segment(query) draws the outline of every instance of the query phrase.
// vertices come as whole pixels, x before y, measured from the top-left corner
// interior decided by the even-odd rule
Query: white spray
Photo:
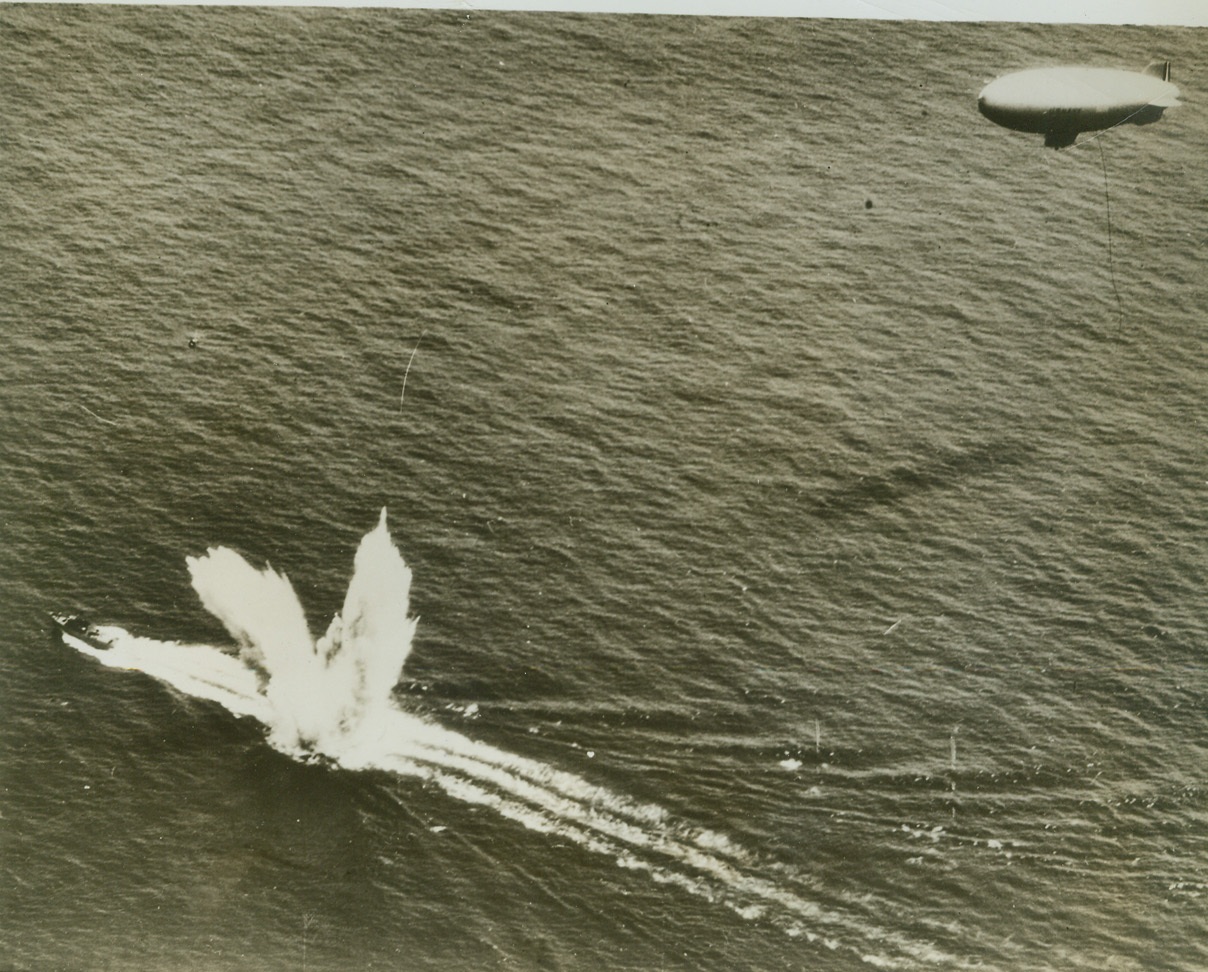
[[[269,567],[257,570],[231,549],[219,547],[187,561],[192,583],[205,607],[220,619],[239,645],[239,658],[213,646],[181,644],[137,637],[113,625],[99,629],[108,647],[100,650],[77,638],[70,643],[108,667],[141,670],[187,694],[216,701],[237,715],[255,717],[267,726],[272,745],[295,756],[324,755],[345,768],[373,768],[426,778],[457,800],[490,807],[535,832],[559,835],[586,849],[613,857],[621,867],[647,871],[655,880],[729,906],[744,918],[771,917],[790,934],[857,951],[868,964],[912,968],[948,959],[930,946],[876,926],[859,915],[861,908],[822,907],[795,889],[786,871],[775,882],[760,874],[758,863],[722,834],[676,821],[662,807],[630,799],[569,772],[479,742],[394,705],[392,697],[417,626],[408,615],[411,572],[391,540],[383,508],[378,525],[361,540],[343,607],[321,639],[313,640],[301,605],[287,577]]]
[[[264,693],[273,710],[270,725],[272,744],[287,750],[305,749],[336,756],[374,726],[390,707],[391,694],[409,652],[416,622],[407,616],[411,573],[390,538],[384,508],[377,527],[363,538],[355,557],[353,577],[341,612],[334,617],[325,635],[314,643],[300,603],[287,577],[268,568],[258,571],[228,547],[211,548],[204,556],[186,559],[193,585],[206,609],[219,618],[239,644],[243,657],[261,671],[266,681]]]

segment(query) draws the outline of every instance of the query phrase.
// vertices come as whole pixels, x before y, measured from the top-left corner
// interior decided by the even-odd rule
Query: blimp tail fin
[[[1169,60],[1158,60],[1150,63],[1145,69],[1143,73],[1156,77],[1165,82],[1169,82],[1171,73]]]

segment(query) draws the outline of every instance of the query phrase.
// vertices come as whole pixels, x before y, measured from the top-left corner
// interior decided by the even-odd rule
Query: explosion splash
[[[378,526],[363,538],[354,559],[354,573],[342,607],[321,639],[312,641],[301,604],[287,577],[268,568],[258,571],[228,547],[211,548],[204,556],[186,559],[192,583],[206,609],[219,618],[239,644],[241,656],[265,675],[265,697],[272,707],[271,742],[284,751],[309,750],[336,758],[361,732],[391,709],[393,691],[411,647],[417,621],[408,618],[411,573],[392,543],[383,508]]]
[[[810,901],[797,889],[806,883],[779,870],[774,880],[754,857],[722,834],[678,821],[658,805],[634,801],[576,775],[472,739],[399,707],[392,696],[412,645],[417,622],[408,616],[411,573],[390,537],[384,508],[377,526],[361,540],[344,604],[322,637],[313,640],[297,595],[287,577],[269,567],[256,569],[228,547],[211,548],[203,556],[186,558],[192,583],[204,606],[222,622],[238,644],[238,655],[211,645],[185,644],[137,637],[114,625],[96,628],[98,646],[65,634],[64,641],[110,667],[142,671],[189,695],[217,702],[238,716],[255,718],[267,728],[270,745],[296,758],[322,757],[345,769],[379,769],[432,782],[454,799],[488,807],[533,831],[554,835],[614,859],[619,866],[648,873],[652,879],[729,907],[746,919],[765,919],[791,935],[853,953],[876,967],[909,968],[953,961],[930,946],[871,924],[857,904],[842,910]]]

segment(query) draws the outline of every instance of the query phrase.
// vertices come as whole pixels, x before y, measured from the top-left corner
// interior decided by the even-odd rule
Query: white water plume
[[[408,617],[411,573],[391,541],[384,508],[377,527],[363,538],[354,560],[354,572],[341,613],[334,617],[324,637],[313,642],[300,603],[287,577],[268,568],[258,571],[228,547],[211,548],[203,557],[186,558],[193,585],[206,609],[220,619],[238,643],[245,659],[260,669],[266,678],[265,694],[273,709],[272,741],[285,750],[306,749],[336,757],[362,729],[391,705],[391,695],[411,646],[416,622]]]
[[[928,946],[871,924],[853,910],[821,906],[784,883],[761,876],[758,862],[722,834],[674,820],[661,806],[632,800],[576,775],[472,739],[397,706],[392,696],[411,646],[417,622],[408,617],[411,572],[391,540],[384,508],[377,526],[361,540],[343,607],[320,639],[313,641],[300,603],[287,577],[269,567],[257,570],[232,550],[220,546],[187,561],[192,583],[205,607],[220,619],[239,645],[239,657],[215,647],[154,641],[108,626],[98,629],[106,650],[67,636],[64,640],[109,666],[143,671],[187,694],[218,702],[236,715],[254,717],[267,727],[272,745],[299,758],[320,755],[347,769],[377,769],[426,779],[457,800],[485,806],[535,832],[558,835],[589,851],[610,856],[622,867],[648,873],[653,880],[727,906],[744,918],[770,920],[791,935],[854,951],[873,965],[908,968],[945,959]]]

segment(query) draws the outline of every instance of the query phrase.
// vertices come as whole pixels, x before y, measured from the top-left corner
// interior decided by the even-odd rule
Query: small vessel
[[[82,647],[96,651],[105,651],[111,647],[111,642],[97,627],[78,615],[65,613],[51,613],[51,618],[58,633],[65,643],[78,649]]]

